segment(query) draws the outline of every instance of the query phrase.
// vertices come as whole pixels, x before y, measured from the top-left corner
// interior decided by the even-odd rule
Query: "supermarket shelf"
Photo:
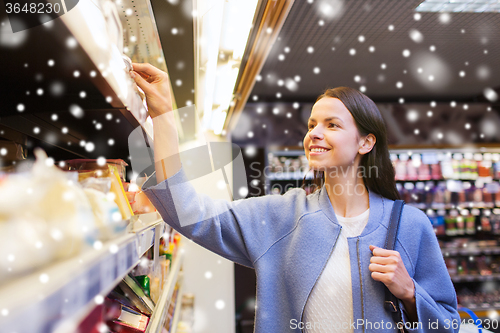
[[[494,274],[490,275],[463,275],[451,276],[451,280],[454,282],[467,282],[486,281],[490,281],[500,279],[500,274]]]
[[[484,303],[482,304],[469,304],[464,307],[468,308],[473,311],[480,318],[488,318],[491,314],[488,312],[495,311],[500,311],[500,303],[497,302],[493,304]],[[470,316],[466,313],[462,311],[459,311],[460,317],[463,319],[470,319]],[[485,324],[484,322],[483,325]]]
[[[145,333],[159,333],[161,332],[165,322],[169,305],[174,289],[180,269],[182,265],[183,259],[184,254],[181,246],[177,252],[177,256],[173,262],[162,293],[152,314],[147,328]]]
[[[477,209],[493,209],[500,208],[499,206],[489,206],[487,207],[483,205],[479,204],[469,203],[470,202],[459,204],[461,205],[454,205],[448,204],[445,206],[439,207],[433,206],[435,207],[428,207],[421,204],[414,203],[410,202],[411,203],[406,203],[406,204],[414,207],[420,209],[425,210],[429,209],[438,211],[439,210],[450,210]]]
[[[17,279],[4,285],[0,288],[0,308],[3,314],[0,318],[0,326],[5,333],[43,333],[52,332],[58,329],[63,332],[71,331],[71,327],[89,312],[95,305],[100,303],[105,295],[110,292],[129,271],[138,264],[140,258],[154,243],[156,231],[161,234],[164,223],[158,221],[142,231],[137,233],[129,233],[111,241],[101,244],[96,242],[93,248],[76,257],[51,265],[28,276]]]
[[[307,174],[307,178],[305,179],[312,179],[312,173],[299,171],[295,171],[297,172],[289,172],[269,173],[264,175],[270,180],[303,180],[305,175]]]
[[[498,178],[486,177],[480,177],[478,176],[474,178],[448,178],[428,179],[408,179],[406,180],[396,179],[396,182],[400,183],[409,182],[444,182],[449,180],[460,181],[476,181],[478,180],[486,182],[499,181],[499,179]]]
[[[138,91],[134,89],[135,85],[124,68],[121,51],[111,40],[112,36],[104,39],[102,31],[106,31],[107,22],[101,9],[92,1],[82,1],[75,8],[61,17],[61,19],[78,43],[83,49],[104,78],[104,82],[96,81],[96,85],[103,95],[110,99],[109,103],[115,108],[120,108],[125,116],[134,127],[145,123],[147,112]],[[129,53],[135,61],[151,62],[166,71],[164,58],[162,54],[155,22],[148,0],[123,0],[121,7],[138,9],[143,19],[141,21],[138,15],[129,21],[136,27],[143,23],[149,38],[134,36],[135,43],[130,42],[128,26],[123,24],[128,20],[125,10],[119,10],[120,19],[128,37],[125,41],[128,49],[137,52],[133,54]],[[140,52],[147,47],[154,56],[155,60],[137,56]],[[153,133],[148,133],[151,137]],[[149,47],[146,43],[150,43]]]
[[[180,319],[181,310],[182,304],[182,298],[184,286],[184,283],[182,283],[179,289],[177,296],[176,303],[174,311],[174,315],[172,321],[171,329],[169,333],[176,333],[177,329],[177,326]]]
[[[442,252],[444,256],[465,255],[476,255],[483,254],[487,255],[496,254],[500,254],[500,247],[473,247],[471,248],[442,248]]]

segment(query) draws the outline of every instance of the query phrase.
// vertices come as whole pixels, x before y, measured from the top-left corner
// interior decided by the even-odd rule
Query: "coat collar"
[[[370,209],[368,222],[366,226],[360,236],[363,236],[371,232],[377,228],[380,223],[386,224],[385,207],[385,201],[389,200],[380,195],[372,191],[368,190],[369,192],[369,207]],[[320,191],[318,198],[320,207],[324,214],[335,224],[339,224],[329,198],[325,185],[324,184]]]

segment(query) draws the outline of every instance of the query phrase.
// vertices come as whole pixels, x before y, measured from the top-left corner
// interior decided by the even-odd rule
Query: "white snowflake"
[[[94,151],[95,147],[95,145],[91,142],[89,142],[85,144],[85,150],[89,152],[90,152]]]
[[[451,15],[448,13],[442,13],[439,15],[439,19],[440,23],[445,24],[449,24],[451,20]]]
[[[75,104],[71,104],[69,108],[70,113],[76,118],[80,119],[84,117],[84,112],[82,108]]]
[[[409,32],[409,35],[412,40],[417,43],[421,43],[424,39],[424,38],[423,34],[419,31],[415,29],[411,29]]]

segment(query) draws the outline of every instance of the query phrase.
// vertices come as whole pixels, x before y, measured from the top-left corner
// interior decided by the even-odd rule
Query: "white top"
[[[347,218],[336,215],[337,220],[343,226],[331,255],[324,269],[314,287],[307,301],[304,313],[304,332],[324,333],[343,332],[341,333],[353,332],[351,325],[353,321],[352,286],[349,254],[347,238],[360,235],[368,221],[369,213],[369,208],[365,212],[358,216]]]

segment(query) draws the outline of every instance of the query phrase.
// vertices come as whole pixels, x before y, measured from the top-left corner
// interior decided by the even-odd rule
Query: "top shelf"
[[[0,11],[0,21],[2,25],[2,42],[0,46],[0,59],[4,69],[2,75],[3,87],[0,93],[3,103],[0,124],[6,127],[85,158],[95,158],[99,156],[97,152],[90,152],[78,144],[83,141],[94,141],[95,145],[108,146],[109,135],[100,142],[96,142],[92,132],[95,132],[95,120],[102,124],[102,132],[114,133],[114,151],[120,152],[123,159],[126,155],[128,134],[139,126],[143,126],[149,136],[153,137],[151,123],[146,121],[147,115],[146,109],[133,80],[129,77],[122,58],[124,52],[135,62],[148,62],[163,70],[167,69],[150,0],[89,0],[80,2],[72,9],[58,18],[43,25],[12,34],[5,11]],[[111,113],[114,121],[121,118],[122,132],[117,132],[107,127],[108,122],[102,122],[99,117]],[[82,117],[72,114],[70,110],[81,110]]]
[[[2,332],[33,333],[51,332],[61,326],[81,318],[97,304],[102,303],[103,299],[130,270],[138,264],[140,258],[154,243],[156,233],[162,234],[165,225],[160,218],[152,219],[148,216],[148,226],[136,233],[130,233],[101,245],[98,245],[76,257],[57,263],[26,276],[6,284],[0,288],[0,324]]]

